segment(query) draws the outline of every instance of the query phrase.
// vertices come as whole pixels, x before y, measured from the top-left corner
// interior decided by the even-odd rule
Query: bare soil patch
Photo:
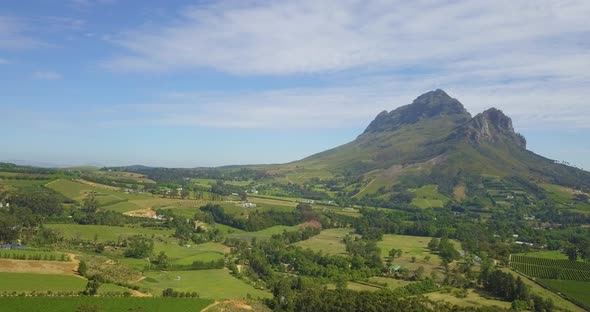
[[[0,272],[23,273],[48,274],[77,275],[77,271],[78,263],[74,261],[69,262],[49,261],[25,260],[4,259],[0,259]]]

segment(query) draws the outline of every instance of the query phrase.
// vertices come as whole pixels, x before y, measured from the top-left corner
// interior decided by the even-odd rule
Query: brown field
[[[77,265],[77,261],[66,262],[52,261],[24,260],[4,259],[0,259],[0,272],[19,273],[49,274],[76,275]]]

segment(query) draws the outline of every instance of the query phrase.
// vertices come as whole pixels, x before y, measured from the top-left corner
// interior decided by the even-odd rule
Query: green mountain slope
[[[435,90],[419,96],[413,103],[389,112],[381,112],[360,136],[351,142],[327,151],[313,155],[288,165],[299,169],[304,168],[312,177],[314,171],[321,170],[328,171],[336,175],[344,173],[363,176],[370,183],[385,187],[400,184],[412,188],[435,183],[441,193],[451,194],[454,188],[463,184],[477,184],[483,175],[491,175],[510,179],[526,186],[532,182],[552,183],[586,190],[590,189],[590,173],[585,171],[557,163],[527,150],[525,138],[514,131],[511,119],[494,107],[472,118],[459,101],[450,97],[443,90]],[[374,191],[374,188],[368,187],[367,192]]]

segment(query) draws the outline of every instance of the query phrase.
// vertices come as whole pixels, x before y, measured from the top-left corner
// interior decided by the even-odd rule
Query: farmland
[[[200,311],[210,304],[214,301],[208,299],[186,298],[127,298],[87,297],[2,297],[0,300],[0,309],[2,312],[4,307],[10,307],[10,311],[15,312],[29,312],[33,311],[54,312],[76,311],[81,305],[86,304],[86,306],[96,307],[103,311],[142,311],[146,312],[167,311],[189,312]]]
[[[549,279],[541,279],[540,282],[551,289],[563,294],[569,298],[584,305],[588,309],[590,309],[590,298],[589,294],[590,286],[590,282],[574,281],[557,280]]]
[[[216,299],[238,299],[245,298],[249,294],[256,299],[257,297],[266,298],[271,297],[270,293],[256,289],[242,281],[230,275],[228,270],[222,269],[212,269],[214,270],[152,272],[146,273],[146,279],[141,282],[142,286],[151,289],[153,293],[160,294],[163,289],[168,288],[172,288],[178,291],[191,292],[195,292],[199,293],[200,297]]]
[[[0,292],[10,292],[14,291],[19,292],[45,292],[49,291],[58,292],[75,292],[82,291],[86,285],[86,281],[84,279],[70,275],[35,274],[23,273],[8,273],[2,272],[0,275]]]
[[[115,226],[93,225],[63,224],[48,224],[47,227],[58,230],[67,238],[73,239],[76,238],[87,240],[94,240],[95,238],[99,241],[116,241],[119,237],[124,236],[138,235],[157,236],[164,238],[169,238],[174,231],[165,229],[157,229],[137,227],[121,227]]]
[[[274,235],[283,233],[285,231],[295,231],[299,229],[299,225],[292,226],[280,225],[275,226],[271,227],[258,231],[250,232],[243,231],[226,235],[231,238],[237,238],[250,241],[252,238],[261,239],[268,239]]]
[[[512,255],[510,265],[515,270],[521,272],[526,275],[537,278],[582,281],[590,281],[590,264],[576,261],[562,260],[539,258],[517,255]]]
[[[343,242],[344,237],[352,231],[351,229],[328,229],[323,231],[319,234],[307,240],[296,243],[295,245],[301,247],[305,249],[307,248],[311,249],[315,251],[320,251],[326,254],[335,255],[341,255],[346,254],[346,248]]]

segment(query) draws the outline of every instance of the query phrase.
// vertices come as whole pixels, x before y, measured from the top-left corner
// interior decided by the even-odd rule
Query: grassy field
[[[191,312],[200,311],[214,302],[208,299],[192,298],[132,298],[90,297],[0,297],[0,311],[23,312],[64,312],[77,311],[81,304],[88,304],[98,307],[100,311],[134,311],[151,312],[164,311]]]
[[[31,291],[41,292],[54,291],[52,292],[60,291],[64,292],[69,291],[82,291],[86,285],[86,280],[72,275],[59,275],[41,274],[19,273],[8,273],[0,272],[0,292],[10,292],[14,291],[19,292],[33,292]]]
[[[46,227],[59,230],[63,234],[65,238],[79,238],[87,240],[94,240],[95,238],[99,241],[116,241],[121,236],[129,236],[139,234],[150,236],[158,236],[166,240],[173,234],[174,230],[164,229],[159,229],[135,227],[120,227],[114,226],[92,225],[66,224],[47,224]]]
[[[440,300],[448,302],[452,304],[457,305],[463,307],[496,307],[500,309],[508,309],[512,306],[510,302],[501,301],[490,297],[486,295],[470,289],[467,294],[467,297],[463,298],[458,298],[451,293],[445,293],[437,292],[425,294],[426,297],[433,300]]]
[[[449,198],[443,195],[438,192],[438,185],[425,185],[425,186],[412,190],[416,194],[416,198],[412,199],[412,204],[420,208],[429,208],[442,207],[445,203],[449,201]]]
[[[247,240],[251,240],[252,238],[261,239],[269,239],[272,235],[284,233],[282,232],[287,231],[296,231],[299,229],[299,225],[292,226],[279,225],[271,227],[259,231],[253,232],[248,232],[244,231],[232,233],[227,235],[227,237],[236,238]]]
[[[94,192],[98,195],[97,198],[100,203],[100,197],[105,197],[111,200],[116,199],[120,201],[124,200],[141,199],[148,199],[152,196],[135,194],[129,194],[122,191],[116,191],[111,188],[113,187],[105,186],[106,187],[95,186],[71,180],[59,179],[48,183],[45,185],[69,198],[76,200],[82,200],[90,192]]]
[[[124,202],[119,202],[111,205],[107,205],[100,208],[103,210],[107,210],[112,211],[123,213],[127,212],[141,209],[141,207],[136,204],[132,202],[126,201],[122,201]]]
[[[197,292],[202,298],[221,299],[239,299],[246,298],[248,293],[253,297],[270,298],[271,294],[262,290],[258,290],[247,284],[245,282],[234,277],[225,269],[216,269],[212,270],[184,271],[150,272],[145,274],[147,278],[140,285],[151,289],[153,293],[159,295],[163,289],[172,288],[178,291],[191,292]]]
[[[323,230],[320,234],[312,237],[310,239],[298,242],[294,245],[301,247],[305,249],[309,248],[315,251],[321,251],[325,254],[336,255],[346,255],[346,247],[342,241],[345,236],[350,233],[355,231],[352,229],[326,229],[328,230]]]
[[[579,192],[567,187],[551,184],[539,184],[548,194],[549,199],[559,204],[564,208],[577,210],[582,211],[590,211],[590,203],[586,203],[576,202],[573,199],[573,195]]]
[[[563,280],[559,280],[541,279],[540,282],[551,289],[555,291],[559,292],[576,301],[581,303],[588,309],[590,309],[590,282],[570,281]]]
[[[437,269],[441,261],[440,257],[438,255],[431,253],[427,246],[432,238],[428,237],[411,236],[401,235],[385,234],[382,241],[377,242],[377,246],[381,249],[382,258],[386,259],[390,250],[394,248],[402,250],[402,256],[395,259],[394,263],[398,264],[411,270],[414,270],[423,265],[426,274],[430,274],[430,272]],[[455,241],[451,241],[455,244],[455,248],[459,247],[459,243]],[[431,258],[428,260],[424,259],[427,255]],[[416,262],[412,262],[412,257],[416,258]]]
[[[568,260],[568,258],[564,253],[557,251],[552,251],[546,250],[548,251],[538,251],[534,252],[522,253],[515,254],[515,255],[519,255],[532,257],[548,259],[563,260]]]
[[[388,277],[375,276],[369,278],[369,282],[381,284],[386,283],[388,288],[393,289],[405,286],[414,282],[408,281],[396,279]]]
[[[181,265],[191,264],[195,261],[211,261],[221,259],[223,258],[225,252],[229,252],[229,248],[219,243],[210,242],[202,244],[191,244],[190,247],[183,246],[173,243],[166,244],[157,242],[154,247],[154,253],[157,254],[163,251],[169,258],[170,263],[175,264],[183,264]]]

